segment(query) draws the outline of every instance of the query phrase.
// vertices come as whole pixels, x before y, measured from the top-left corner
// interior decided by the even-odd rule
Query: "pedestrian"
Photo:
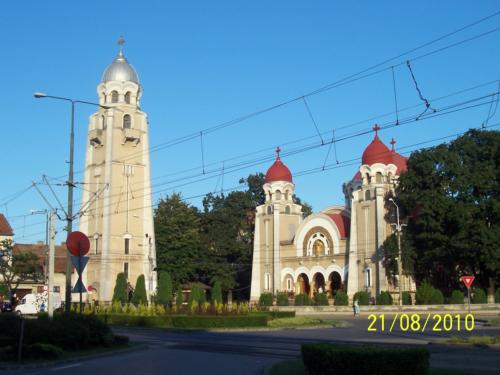
[[[355,299],[354,302],[353,306],[354,312],[354,317],[359,316],[360,314],[360,310],[359,306],[358,299]]]

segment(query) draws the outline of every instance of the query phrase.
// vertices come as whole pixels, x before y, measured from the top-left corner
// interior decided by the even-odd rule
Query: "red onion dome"
[[[280,151],[281,151],[279,147],[276,150],[277,156],[276,160],[266,173],[265,180],[267,182],[282,181],[286,181],[291,183],[293,182],[291,173],[287,166],[282,162],[279,155]]]

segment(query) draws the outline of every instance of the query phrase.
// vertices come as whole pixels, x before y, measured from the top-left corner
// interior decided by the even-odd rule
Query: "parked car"
[[[32,315],[41,312],[47,311],[48,301],[48,292],[43,292],[45,293],[29,294],[25,295],[21,302],[16,306],[15,311],[17,314],[24,315]],[[61,306],[61,299],[59,293],[51,293],[53,300],[53,306],[55,310]]]
[[[0,302],[0,311],[3,313],[8,312],[12,312],[13,310],[13,308],[11,302],[5,301],[4,302]]]

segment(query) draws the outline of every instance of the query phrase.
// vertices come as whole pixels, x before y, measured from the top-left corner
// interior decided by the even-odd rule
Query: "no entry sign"
[[[87,254],[90,248],[90,242],[88,238],[84,233],[77,231],[72,231],[68,236],[66,241],[66,245],[69,251],[75,256],[83,256]]]
[[[469,290],[475,278],[474,276],[463,276],[462,275],[461,280],[465,285]]]

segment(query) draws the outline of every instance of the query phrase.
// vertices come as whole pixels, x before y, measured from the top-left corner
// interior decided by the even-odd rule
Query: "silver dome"
[[[102,78],[102,82],[115,81],[130,81],[139,84],[139,80],[138,75],[133,66],[129,64],[122,51],[120,50],[118,55],[113,62],[113,63],[108,66],[104,72]]]

